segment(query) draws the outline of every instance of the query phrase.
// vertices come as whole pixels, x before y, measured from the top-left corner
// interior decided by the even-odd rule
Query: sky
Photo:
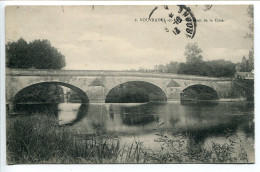
[[[150,13],[156,6],[149,5],[147,6],[10,6],[6,8],[6,42],[15,41],[22,37],[28,42],[38,39],[47,39],[65,56],[66,66],[64,69],[79,70],[126,70],[144,68],[152,68],[156,65],[169,63],[170,61],[185,62],[184,52],[186,44],[196,42],[203,51],[202,53],[204,61],[211,60],[222,59],[234,62],[241,62],[243,56],[247,56],[250,49],[253,44],[252,40],[243,38],[249,31],[248,25],[250,19],[247,13],[247,5],[214,5],[207,11],[204,5],[198,6],[188,6],[198,21],[195,35],[193,39],[185,37],[185,20],[178,24],[141,21],[143,18],[147,19]],[[167,11],[162,5],[157,7],[150,18],[161,18],[170,19],[169,14],[172,13],[174,17],[172,19],[179,15],[177,6],[169,6]],[[179,28],[180,34],[174,35],[171,29],[175,27]],[[171,30],[166,33],[165,28]],[[224,22],[215,22],[216,19]],[[204,22],[205,18],[208,22]]]

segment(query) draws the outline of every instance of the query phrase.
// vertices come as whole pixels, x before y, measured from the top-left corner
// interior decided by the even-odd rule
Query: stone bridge
[[[136,83],[138,87],[143,87],[151,92],[155,90],[159,90],[165,94],[167,100],[180,99],[180,93],[187,88],[194,86],[205,86],[214,90],[217,94],[219,98],[226,98],[230,97],[232,89],[232,80],[229,78],[221,78],[205,77],[188,75],[153,73],[119,71],[101,71],[79,70],[36,70],[32,69],[26,70],[22,70],[6,69],[6,103],[12,103],[17,93],[27,87],[35,84],[48,83],[56,83],[56,84],[68,87],[81,93],[82,96],[86,96],[90,103],[93,102],[105,102],[107,96],[112,89],[115,88],[121,84],[128,83]]]

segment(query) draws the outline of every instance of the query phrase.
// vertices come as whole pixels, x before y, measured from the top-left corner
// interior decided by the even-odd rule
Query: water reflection
[[[30,103],[32,104],[15,104],[14,107],[14,111],[19,113],[23,115],[27,115],[42,114],[53,116],[57,119],[59,125],[66,125],[71,126],[78,122],[88,114],[89,104],[84,104],[86,103],[81,104],[75,103],[42,103],[34,104]]]
[[[140,125],[143,126],[150,123],[155,122],[159,120],[158,111],[158,110],[163,108],[166,104],[160,103],[147,103],[139,106],[129,107],[121,106],[120,109],[120,116],[122,119],[123,124],[133,126],[135,125],[136,126]]]
[[[195,143],[204,143],[205,139],[209,137],[225,137],[233,135],[237,132],[238,126],[238,124],[231,124],[231,121],[227,121],[229,122],[217,125],[210,126],[206,128],[198,129],[195,130],[191,129],[183,129],[178,131],[179,136],[180,134],[186,136]],[[176,133],[173,133],[173,137],[175,134]]]
[[[13,108],[14,108],[13,111],[19,113],[23,114],[24,115],[32,115],[37,113],[53,115],[57,117],[58,115],[58,103],[34,103],[36,104],[31,103],[27,103],[23,104],[24,103],[17,103],[19,104],[15,104]]]
[[[190,102],[185,104],[178,102],[166,102],[162,103],[152,102],[147,103],[132,103],[122,104],[118,103],[90,104],[67,103],[44,105],[19,105],[15,108],[25,111],[30,111],[30,113],[41,112],[45,111],[52,112],[57,117],[60,125],[66,125],[81,134],[92,134],[98,131],[117,133],[123,140],[130,137],[139,137],[143,139],[149,140],[149,147],[156,143],[152,141],[157,138],[155,134],[160,130],[168,133],[172,138],[182,136],[191,145],[197,144],[199,150],[208,139],[221,140],[225,139],[229,136],[238,133],[243,133],[247,139],[254,139],[254,107],[252,103],[242,102],[196,102],[194,103]],[[158,123],[164,123],[159,128]]]
[[[169,102],[161,103],[151,102],[149,103],[142,103],[138,104],[134,103],[126,104],[85,104],[71,103],[49,104],[18,104],[15,106],[15,110],[21,112],[26,112],[26,114],[43,113],[51,114],[57,117],[60,125],[66,125],[71,126],[76,125],[86,125],[91,126],[93,130],[116,131],[126,132],[135,130],[137,133],[141,130],[146,133],[153,132],[157,122],[159,121],[165,124],[159,127],[173,133],[180,131],[196,136],[196,140],[205,138],[212,135],[216,136],[225,134],[225,130],[235,131],[239,128],[249,135],[253,134],[254,125],[253,121],[254,117],[252,104],[239,102],[233,103],[223,103],[210,102],[207,104],[199,102],[182,104],[178,102]]]
[[[193,107],[195,106],[204,107],[202,106],[206,107],[213,106],[217,106],[219,102],[220,101],[213,101],[215,100],[211,101],[204,101],[200,100],[202,101],[181,101],[181,105],[187,106],[191,106]]]
[[[89,104],[88,104],[82,103],[84,104],[81,104],[77,111],[77,115],[70,121],[68,122],[64,122],[63,126],[64,125],[69,126],[71,126],[80,121],[87,116],[89,107]],[[63,112],[64,111],[60,112],[63,113]],[[62,114],[59,115],[62,116]],[[59,123],[61,125],[63,124]]]

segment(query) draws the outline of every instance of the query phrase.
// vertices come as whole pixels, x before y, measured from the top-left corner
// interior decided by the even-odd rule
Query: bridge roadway
[[[59,85],[65,86],[80,92],[82,96],[87,96],[88,102],[104,102],[109,92],[121,84],[128,83],[135,83],[139,87],[143,87],[148,90],[148,94],[152,100],[158,94],[164,93],[167,99],[167,100],[180,99],[180,94],[185,89],[196,85],[199,86],[206,86],[215,91],[219,98],[228,98],[231,96],[232,88],[232,78],[221,78],[207,77],[188,75],[157,73],[134,72],[128,71],[120,71],[74,70],[44,70],[28,69],[24,70],[12,69],[6,69],[6,103],[12,102],[17,94],[26,87],[36,84],[47,83],[55,83]]]

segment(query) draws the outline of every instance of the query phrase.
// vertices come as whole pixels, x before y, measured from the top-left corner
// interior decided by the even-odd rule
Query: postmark
[[[195,15],[193,13],[190,8],[184,5],[177,5],[177,8],[171,7],[165,5],[162,7],[156,7],[152,9],[149,15],[149,18],[144,18],[139,20],[141,21],[152,22],[159,22],[164,23],[164,25],[163,30],[166,32],[177,36],[178,35],[184,34],[187,38],[193,39],[195,37],[196,33],[197,23]],[[154,17],[156,16],[160,16],[160,14],[164,16],[160,17]],[[157,11],[161,10],[160,11],[160,12]]]

